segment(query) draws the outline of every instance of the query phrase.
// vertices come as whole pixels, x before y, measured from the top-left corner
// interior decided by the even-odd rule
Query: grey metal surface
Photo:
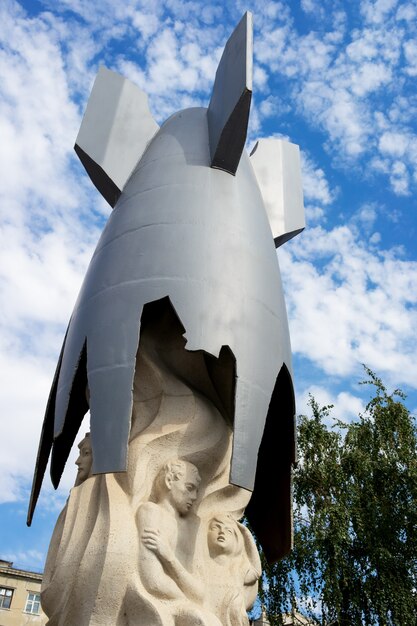
[[[138,87],[122,76],[101,66],[92,89],[75,145],[75,149],[95,185],[113,208],[129,177],[149,142],[159,127],[149,112],[147,96]]]
[[[124,158],[122,124],[109,113],[98,123],[99,138],[95,146],[93,111],[97,111],[98,96],[110,77],[111,100],[123,103],[124,83],[101,70],[102,78],[93,89],[94,101],[77,143],[90,160],[122,191],[97,246],[72,315],[51,392],[42,433],[28,517],[30,523],[49,453],[52,447],[51,477],[56,487],[87,406],[85,392],[88,383],[94,473],[125,471],[132,404],[132,388],[143,306],[168,296],[184,328],[187,350],[201,350],[217,358],[225,345],[231,350],[236,361],[236,377],[234,415],[234,441],[230,482],[250,490],[255,487],[251,516],[273,559],[289,550],[291,538],[290,475],[294,452],[294,403],[291,376],[291,356],[288,325],[274,238],[285,238],[287,229],[301,223],[300,190],[296,188],[298,178],[284,173],[294,154],[287,159],[285,145],[275,165],[283,171],[282,186],[266,185],[266,196],[271,205],[272,232],[260,187],[269,180],[258,173],[257,179],[247,152],[242,152],[235,175],[213,168],[207,108],[192,108],[175,114],[165,122],[146,147],[153,126],[146,117],[144,131],[136,143],[136,167],[130,168],[135,158],[130,145],[121,171],[117,166]],[[271,489],[276,485],[279,503],[271,509],[264,497],[271,479]],[[281,218],[278,231],[273,194],[278,192]],[[237,28],[245,31],[245,42],[249,42],[247,15]],[[130,88],[128,101],[144,102]],[[117,133],[105,128],[116,119]],[[297,213],[295,220],[287,216],[288,206]],[[247,65],[247,44],[241,53]],[[92,180],[99,189],[102,181]],[[108,155],[114,148],[117,158]],[[294,192],[298,199],[291,205]]]
[[[227,42],[217,70],[211,98],[208,109],[209,140],[210,144],[211,166],[235,174],[245,144],[252,92],[253,22],[251,13],[247,11]]]
[[[278,247],[302,231],[305,227],[305,219],[302,188],[300,156],[299,147],[287,141],[272,138],[258,140],[251,154],[251,162],[261,189],[264,202],[270,223],[276,247]]]
[[[216,356],[223,345],[229,346],[237,360],[234,450],[230,481],[248,489],[253,488],[258,450],[273,388],[282,364],[291,369],[290,350],[286,314],[275,248],[259,188],[248,155],[244,153],[235,177],[210,167],[207,130],[206,109],[190,109],[174,115],[164,124],[151,143],[129,180],[106,226],[89,267],[68,331],[56,396],[54,438],[59,437],[63,430],[75,371],[84,345],[87,340],[87,372],[90,391],[91,435],[94,452],[94,473],[125,470],[132,401],[131,391],[138,343],[141,311],[145,304],[168,295],[185,329],[188,350],[202,349]]]

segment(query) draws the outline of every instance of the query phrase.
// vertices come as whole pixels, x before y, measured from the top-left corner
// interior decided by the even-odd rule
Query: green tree
[[[299,462],[294,477],[294,549],[289,557],[271,567],[264,563],[264,581],[260,596],[273,624],[281,624],[281,613],[297,608],[324,626],[417,626],[417,434],[413,417],[404,405],[404,395],[398,390],[389,395],[380,379],[367,368],[368,379],[364,383],[372,386],[374,393],[363,414],[353,423],[345,424],[331,417],[331,406],[321,407],[311,398],[312,417],[299,417],[298,436]]]

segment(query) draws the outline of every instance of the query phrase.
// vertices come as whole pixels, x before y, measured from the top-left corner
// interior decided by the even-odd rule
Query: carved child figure
[[[203,587],[186,567],[192,560],[193,542],[198,521],[191,511],[197,495],[200,478],[197,468],[192,464],[180,459],[174,459],[164,464],[156,476],[150,501],[141,505],[136,515],[140,543],[139,572],[143,585],[152,596],[170,600],[182,600],[186,598],[201,605],[203,599]]]

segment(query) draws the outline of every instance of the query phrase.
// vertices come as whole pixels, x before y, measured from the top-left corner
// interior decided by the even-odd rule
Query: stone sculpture
[[[209,521],[207,537],[210,559],[206,560],[207,566],[206,580],[212,581],[209,591],[211,608],[220,619],[222,624],[229,626],[247,626],[247,611],[253,604],[257,595],[258,581],[261,574],[261,566],[259,556],[251,534],[245,526],[239,523],[230,515],[218,514]]]
[[[203,594],[202,584],[197,584],[194,577],[184,566],[187,549],[181,559],[176,554],[178,540],[181,535],[189,540],[193,533],[190,523],[184,524],[185,518],[189,516],[196,497],[200,478],[197,467],[178,458],[165,463],[159,471],[154,482],[154,494],[150,501],[139,506],[136,518],[140,543],[147,549],[142,549],[139,555],[139,573],[145,588],[152,595],[169,599],[179,599],[189,597],[199,603],[202,602]]]
[[[79,456],[76,461],[78,469],[76,480],[74,486],[78,486],[83,482],[91,475],[92,465],[92,450],[90,438],[90,433],[86,433],[85,437],[80,441],[78,445],[79,451]]]
[[[209,108],[188,109],[172,116],[160,129],[149,114],[144,94],[127,80],[102,68],[93,88],[75,148],[93,182],[114,209],[93,256],[67,332],[46,411],[28,515],[30,524],[50,452],[52,482],[57,485],[83,416],[90,409],[91,435],[80,443],[79,475],[55,530],[48,556],[42,599],[51,626],[73,624],[164,626],[247,626],[246,611],[256,596],[260,564],[254,541],[240,520],[245,510],[269,560],[281,558],[291,547],[291,467],[294,460],[294,406],[288,326],[275,248],[302,230],[304,226],[298,147],[280,140],[261,140],[249,158],[244,150],[251,96],[252,33],[251,14],[246,14],[228,41],[218,68]],[[92,467],[80,459],[89,439]]]

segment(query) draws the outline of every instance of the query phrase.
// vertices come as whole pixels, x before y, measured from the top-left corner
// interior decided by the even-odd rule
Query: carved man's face
[[[92,450],[89,438],[85,438],[79,445],[80,452],[78,457],[75,463],[78,467],[78,471],[76,481],[76,485],[79,485],[86,480],[89,476],[91,471],[92,465]]]
[[[187,515],[190,511],[197,497],[199,481],[198,474],[191,468],[187,467],[183,475],[171,481],[169,485],[169,497],[174,507],[182,517]]]
[[[222,517],[217,518],[213,518],[209,525],[208,532],[208,543],[210,550],[215,554],[230,554],[234,552],[237,541],[235,525],[232,521]]]

